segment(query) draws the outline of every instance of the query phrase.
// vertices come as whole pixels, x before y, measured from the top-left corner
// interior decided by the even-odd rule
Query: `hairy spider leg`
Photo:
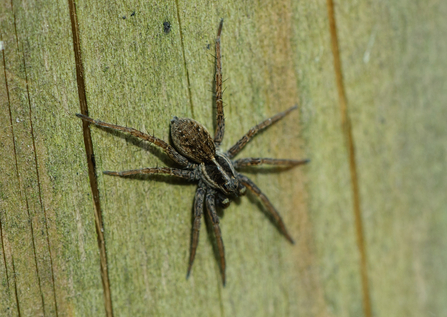
[[[103,173],[107,175],[118,176],[122,177],[134,175],[145,174],[162,174],[169,175],[185,179],[192,180],[196,180],[197,176],[195,170],[185,170],[172,168],[162,167],[154,167],[152,168],[147,168],[132,170],[122,171],[118,172],[114,171],[104,171]]]
[[[222,86],[222,67],[221,60],[220,37],[223,25],[223,18],[220,22],[216,42],[216,63],[215,86],[216,110],[216,119],[217,123],[215,132],[214,141],[216,147],[219,147],[223,139],[225,130],[225,120],[223,106],[222,93],[223,95]]]
[[[220,266],[222,277],[224,287],[226,282],[225,267],[226,267],[225,256],[224,244],[223,243],[221,231],[219,225],[219,219],[217,215],[215,204],[215,196],[216,192],[213,190],[208,190],[206,196],[206,208],[210,219],[212,223],[215,235],[219,253],[220,259]]]
[[[267,128],[278,121],[283,118],[295,109],[297,109],[296,105],[283,112],[281,112],[272,117],[265,120],[259,124],[252,128],[238,141],[229,149],[227,153],[230,159],[237,155],[252,138],[259,132]]]
[[[240,159],[233,161],[234,167],[236,168],[252,166],[256,166],[265,164],[286,167],[292,167],[305,164],[311,161],[308,159],[300,160],[284,159],[262,158],[242,158],[244,159]]]
[[[238,176],[243,185],[244,185],[259,198],[267,209],[277,222],[280,230],[285,237],[294,245],[294,241],[289,234],[281,217],[275,208],[271,203],[265,194],[258,188],[254,182],[244,175],[238,173]]]
[[[174,161],[180,165],[186,168],[190,169],[195,167],[195,164],[190,163],[185,157],[180,154],[171,146],[164,141],[160,139],[132,128],[125,127],[108,123],[93,119],[87,116],[80,114],[75,115],[85,121],[95,124],[97,126],[108,128],[129,133],[134,136],[141,139],[149,142],[162,148],[169,157]]]
[[[206,192],[206,186],[201,182],[200,182],[197,189],[195,196],[194,205],[194,219],[191,237],[190,252],[190,256],[188,268],[187,273],[187,278],[189,277],[195,257],[196,251],[198,245],[200,228],[201,224],[201,218],[203,214],[204,201]]]

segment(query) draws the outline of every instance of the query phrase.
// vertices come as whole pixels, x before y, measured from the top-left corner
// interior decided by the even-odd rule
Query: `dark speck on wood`
[[[171,30],[171,26],[169,21],[167,21],[163,23],[163,29],[166,34],[170,32]]]

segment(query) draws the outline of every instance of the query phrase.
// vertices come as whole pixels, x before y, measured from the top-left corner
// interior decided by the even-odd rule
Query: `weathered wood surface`
[[[0,229],[0,316],[149,316],[441,316],[447,314],[447,251],[446,181],[447,117],[446,56],[447,2],[432,0],[419,4],[406,0],[386,4],[362,1],[336,2],[335,12],[343,78],[355,154],[364,242],[358,243],[346,132],[342,127],[326,2],[284,1],[251,3],[196,1],[75,1],[77,19],[70,18],[69,1],[2,1],[0,36],[3,41],[0,104]],[[214,42],[218,21],[225,18],[222,40],[227,129],[223,145],[226,149],[254,124],[297,103],[300,109],[255,139],[240,155],[312,159],[311,165],[281,173],[249,173],[279,209],[297,243],[291,247],[265,215],[255,198],[245,197],[224,211],[221,224],[227,255],[227,287],[222,287],[212,245],[213,235],[202,226],[198,252],[190,279],[185,279],[188,258],[194,186],[160,177],[140,180],[105,177],[100,171],[173,164],[157,149],[124,135],[91,127],[108,271],[107,277],[101,277],[101,257],[95,227],[95,211],[81,121],[73,115],[81,111],[78,90],[84,82],[88,112],[94,118],[134,127],[168,140],[170,119],[173,115],[192,117],[213,131],[212,89]],[[75,61],[72,21],[77,21],[81,56]],[[368,286],[365,293],[361,272],[367,272]],[[366,252],[366,266],[362,268],[360,248]],[[170,22],[170,32],[164,32],[163,22]],[[364,297],[369,298],[371,311],[365,305]],[[82,62],[83,76],[76,72]]]

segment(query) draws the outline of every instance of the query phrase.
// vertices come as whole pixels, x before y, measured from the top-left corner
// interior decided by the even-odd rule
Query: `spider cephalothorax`
[[[191,238],[191,244],[189,264],[187,274],[189,276],[196,253],[203,210],[206,209],[212,224],[218,246],[223,284],[225,284],[225,259],[224,248],[216,208],[216,202],[225,207],[229,205],[231,199],[245,194],[247,188],[262,201],[267,210],[276,221],[281,232],[292,244],[293,242],[279,214],[268,199],[254,183],[246,176],[238,173],[238,169],[242,167],[266,164],[290,167],[305,164],[309,160],[298,160],[263,158],[248,158],[232,160],[256,134],[284,117],[297,107],[292,107],[262,122],[251,129],[225,153],[220,150],[220,145],[224,136],[225,126],[222,98],[222,84],[220,38],[223,23],[223,19],[219,26],[216,44],[216,61],[215,90],[217,121],[214,139],[203,125],[192,119],[174,117],[171,121],[171,137],[174,147],[162,140],[137,130],[108,123],[93,119],[81,114],[76,115],[82,119],[98,126],[125,132],[158,146],[164,150],[168,156],[183,168],[154,167],[118,172],[105,171],[104,174],[124,177],[137,174],[165,174],[198,182],[194,203],[194,219]]]

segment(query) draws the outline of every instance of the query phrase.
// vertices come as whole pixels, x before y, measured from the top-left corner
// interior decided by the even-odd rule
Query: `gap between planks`
[[[95,224],[98,246],[100,254],[100,267],[104,296],[106,317],[113,317],[113,310],[109,277],[108,272],[108,264],[104,234],[104,229],[101,205],[99,195],[98,183],[96,173],[96,166],[91,135],[88,122],[83,121],[83,134],[87,160],[90,185],[94,202]],[[79,27],[77,17],[76,6],[73,0],[68,0],[73,40],[73,47],[74,51],[78,92],[81,114],[88,115],[88,110],[85,87],[83,62],[82,61],[80,44]]]
[[[360,267],[362,287],[363,303],[363,309],[365,317],[372,317],[368,275],[367,268],[367,253],[364,238],[364,232],[361,212],[359,186],[356,162],[355,157],[355,146],[353,136],[351,123],[348,112],[348,104],[344,85],[336,25],[335,13],[333,0],[327,0],[327,6],[333,57],[334,68],[339,99],[339,104],[341,115],[341,122],[343,135],[345,139],[348,152],[353,200],[353,209],[355,221],[358,248],[360,253]]]

